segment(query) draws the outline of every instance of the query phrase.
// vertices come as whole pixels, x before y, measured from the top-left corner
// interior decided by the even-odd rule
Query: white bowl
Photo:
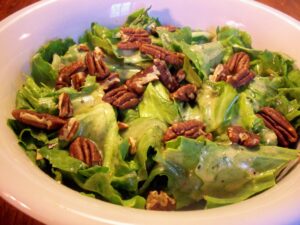
[[[107,1],[95,0],[67,0],[61,1],[49,0],[39,2],[20,11],[0,22],[0,64],[1,84],[0,95],[1,99],[0,126],[1,135],[0,142],[0,192],[2,197],[19,209],[33,217],[48,224],[144,224],[170,224],[174,225],[189,224],[229,224],[233,225],[244,224],[300,224],[300,170],[299,166],[277,185],[269,190],[241,203],[219,208],[202,211],[164,212],[156,212],[127,208],[82,196],[76,192],[57,183],[33,165],[18,145],[16,138],[11,130],[7,127],[6,122],[14,105],[16,90],[21,86],[21,71],[28,71],[30,58],[40,45],[53,38],[71,36],[77,38],[94,21],[109,26],[120,25],[128,13],[138,8],[152,5],[151,15],[157,16],[164,22],[179,25],[187,25],[197,28],[208,28],[226,24],[237,26],[247,31],[252,35],[254,47],[286,52],[299,63],[300,59],[300,27],[299,22],[277,11],[253,1],[239,0],[201,0],[195,1],[191,0],[177,1],[166,0],[162,1],[116,0]]]

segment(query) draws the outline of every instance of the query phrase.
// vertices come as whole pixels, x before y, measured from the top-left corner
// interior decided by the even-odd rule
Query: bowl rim
[[[47,6],[54,3],[58,0],[44,0],[32,4],[22,9],[0,21],[0,33],[8,27],[12,26],[25,16],[30,15],[31,12]],[[53,222],[53,220],[49,220],[39,212],[32,212],[31,206],[21,199],[19,200],[16,193],[3,192],[2,186],[0,186],[0,195],[8,202],[18,209],[40,221]],[[288,15],[282,12],[256,1],[248,0],[239,0],[239,1],[257,9],[262,10],[279,18],[300,31],[300,22]],[[85,202],[97,207],[100,208],[104,207],[111,210],[126,214],[129,216],[134,216],[138,214],[140,218],[150,213],[143,210],[137,209],[129,209],[122,206],[118,206],[105,202],[101,202],[101,207],[99,207],[99,200],[89,199],[83,196],[76,196],[76,198],[81,199]],[[63,210],[78,217],[84,217],[94,221],[106,224],[127,224],[136,223],[135,219],[127,223],[121,222],[123,221],[110,220],[109,217],[97,218],[93,215],[82,213],[71,208],[63,208],[65,206],[61,206]],[[151,212],[152,215],[155,214],[164,220],[169,222],[178,220],[176,218],[170,220],[170,216],[175,217],[180,214],[185,217],[190,216],[196,211],[180,211],[178,212]],[[243,202],[225,207],[233,211],[231,215],[226,215],[229,217],[236,214],[237,207],[242,206],[244,211],[244,212],[248,211],[244,203]],[[262,195],[268,194],[269,196],[278,189],[277,185],[265,193],[264,193],[247,200],[247,201],[255,201],[255,199],[263,197]],[[210,209],[206,211],[208,216],[211,217],[215,216],[215,213],[221,213],[222,209],[217,208],[215,209]],[[62,185],[59,185],[64,194],[73,192],[72,196],[78,193]],[[45,180],[50,184],[50,182],[55,183],[50,177],[44,176]],[[45,174],[42,171],[38,170],[35,172]],[[283,179],[283,185],[288,184]],[[30,167],[34,167],[33,163],[32,165],[27,165]],[[295,174],[295,170],[290,173]],[[0,181],[2,185],[5,183]],[[196,220],[190,222],[198,222]],[[297,177],[300,178],[300,173]],[[45,208],[42,206],[41,210]]]

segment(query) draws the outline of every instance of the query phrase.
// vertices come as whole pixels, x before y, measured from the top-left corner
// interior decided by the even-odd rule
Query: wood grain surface
[[[0,225],[41,225],[43,224],[30,217],[18,210],[6,202],[0,197]],[[300,20],[300,0],[258,0],[258,1],[268,5],[277,9],[299,20]],[[39,1],[37,0],[20,0],[22,1],[14,0],[0,0],[0,21],[11,14],[25,7]]]

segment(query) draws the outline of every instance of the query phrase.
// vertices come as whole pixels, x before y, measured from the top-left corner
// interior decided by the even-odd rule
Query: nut
[[[195,120],[189,120],[187,121],[175,123],[167,129],[166,133],[164,134],[163,141],[168,141],[174,139],[179,136],[184,136],[186,137],[195,139],[199,137],[199,136],[203,136],[210,140],[212,140],[212,134],[210,133],[206,133],[205,130],[205,126],[202,122]]]
[[[258,135],[249,132],[242,127],[238,126],[229,126],[227,130],[227,134],[230,140],[234,143],[238,144],[251,148],[256,146],[259,145],[260,141],[260,139]]]
[[[171,211],[176,209],[176,202],[174,198],[172,198],[166,193],[162,191],[159,192],[155,191],[150,191],[147,197],[146,204],[146,209],[149,210],[156,210],[167,211]]]
[[[154,61],[154,65],[155,65],[160,74],[159,78],[163,85],[167,87],[167,89],[171,92],[175,91],[179,86],[179,84],[176,78],[177,77],[172,76],[172,75],[169,70],[165,61],[159,59],[155,59]]]
[[[220,64],[215,68],[213,76],[214,77],[213,81],[219,82],[217,81],[225,81],[227,80],[227,76],[231,74],[230,73],[229,70],[227,66],[222,64]]]
[[[249,67],[250,57],[244,52],[237,52],[239,53],[234,53],[234,55],[230,58],[226,64],[227,67],[230,73],[235,74],[242,70],[243,69],[249,69]]]
[[[150,66],[144,70],[139,72],[134,75],[129,79],[126,82],[127,87],[132,91],[139,95],[140,95],[145,91],[146,87],[147,84],[153,81],[158,80],[159,80],[159,77],[158,77],[160,74],[156,67],[157,66]]]
[[[177,29],[177,27],[170,25],[165,25],[161,26],[156,26],[151,29],[151,33],[153,34],[157,34],[157,31],[162,30],[164,30],[170,32],[175,32]]]
[[[78,91],[80,91],[82,87],[83,86],[84,86],[86,79],[86,73],[84,72],[80,72],[73,74],[71,77],[71,86]]]
[[[279,112],[273,108],[269,107],[264,107],[258,112],[257,116],[258,116],[263,119],[264,122],[266,126],[270,129],[274,131],[278,139],[278,142],[280,146],[286,147],[290,146],[298,141],[298,135],[295,129],[283,115]]]
[[[73,114],[73,109],[72,104],[70,98],[70,96],[66,93],[61,93],[58,98],[58,105],[59,117],[64,118],[68,118],[72,116]]]
[[[88,165],[91,166],[98,165],[102,166],[102,157],[100,152],[97,148],[96,144],[94,142],[87,138],[83,137],[80,136],[75,139],[70,146],[70,155],[75,158],[84,162]]]
[[[117,123],[118,125],[119,130],[124,130],[128,128],[129,127],[128,124],[127,124],[123,122],[118,121]]]
[[[103,53],[100,48],[98,48],[96,47],[94,51],[91,53],[92,52],[88,52],[86,55],[85,61],[87,66],[88,72],[88,74],[93,75],[95,75],[98,79],[102,80],[106,78],[109,74],[109,70],[105,64],[103,60]]]
[[[129,137],[128,140],[130,145],[129,152],[132,156],[133,155],[136,154],[137,150],[136,141],[133,137]]]
[[[119,74],[117,73],[109,73],[111,74],[99,83],[102,85],[104,91],[106,91],[116,87],[120,84],[121,80],[120,82]]]
[[[151,43],[151,38],[150,40],[149,33],[145,30],[141,29],[137,29],[133,28],[123,27],[120,32],[121,34],[121,42],[118,43],[117,46],[119,49],[130,50],[139,49],[140,46],[145,43]]]
[[[184,85],[179,88],[173,93],[171,95],[172,98],[178,100],[186,102],[192,101],[196,99],[197,93],[197,87],[193,84],[187,84],[185,85]]]
[[[246,85],[254,79],[255,75],[252,71],[249,70],[249,65],[250,59],[248,55],[246,53],[242,52],[238,52],[233,55],[228,61],[225,65],[219,64],[215,69],[214,73],[212,77],[212,80],[217,81],[225,81],[231,84],[233,87],[238,88],[242,86]]]
[[[160,59],[165,61],[168,63],[178,67],[182,67],[183,63],[184,55],[180,53],[170,51],[161,47],[155,45],[147,44],[143,44],[142,46],[141,44],[140,50],[142,53],[150,55],[154,58],[156,59]]]
[[[79,51],[88,52],[89,50],[89,49],[88,45],[84,44],[80,44],[79,43],[78,48]]]
[[[59,72],[56,82],[56,89],[61,89],[59,88],[67,87],[71,85],[71,75],[72,75],[78,72],[82,72],[85,71],[86,67],[84,63],[79,61],[71,64],[62,68]]]
[[[179,83],[185,79],[186,75],[183,69],[179,69],[181,70],[178,70],[175,76],[178,83]]]
[[[227,76],[227,80],[225,80],[233,86],[233,87],[238,88],[247,84],[253,80],[255,76],[255,74],[251,71],[245,68],[243,68],[243,69],[239,71],[233,76]]]
[[[59,131],[58,138],[60,142],[67,143],[71,142],[74,138],[75,137],[78,130],[80,124],[79,123],[75,118],[72,118],[67,121],[67,122]]]
[[[139,100],[136,94],[132,92],[129,91],[126,85],[123,85],[119,87],[111,90],[104,95],[103,100],[118,108],[122,110],[132,108],[136,106],[139,102]]]
[[[43,113],[38,113],[34,111],[30,110],[21,109],[17,109],[12,111],[12,114],[14,118],[20,122],[37,128],[49,130],[53,130],[58,129],[63,126],[66,122],[66,121],[58,117],[49,114]]]

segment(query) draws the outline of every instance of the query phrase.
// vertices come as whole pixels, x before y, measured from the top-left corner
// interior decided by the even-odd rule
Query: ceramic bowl
[[[186,224],[228,224],[232,225],[247,224],[300,224],[300,166],[296,168],[276,186],[250,199],[240,203],[215,209],[173,212],[163,212],[149,211],[127,208],[82,196],[76,192],[57,183],[33,165],[18,145],[16,138],[11,130],[7,127],[6,122],[14,105],[16,91],[22,82],[22,72],[28,72],[31,56],[45,42],[53,38],[62,38],[70,36],[77,38],[93,21],[111,27],[121,24],[129,13],[138,8],[152,6],[151,15],[159,17],[162,22],[180,26],[187,25],[196,28],[208,29],[225,24],[241,28],[247,31],[251,34],[255,48],[283,51],[295,59],[300,64],[300,27],[299,22],[273,9],[253,1],[240,0],[180,0],[176,1],[166,0],[162,1],[154,0],[147,1],[135,0],[112,0],[108,1],[96,0],[65,0],[61,1],[53,0],[45,0],[32,5],[14,14],[0,22],[0,74],[1,78],[0,101],[0,192],[1,196],[10,203],[27,214],[47,224],[70,224],[74,225],[85,224],[161,224],[181,225]]]

